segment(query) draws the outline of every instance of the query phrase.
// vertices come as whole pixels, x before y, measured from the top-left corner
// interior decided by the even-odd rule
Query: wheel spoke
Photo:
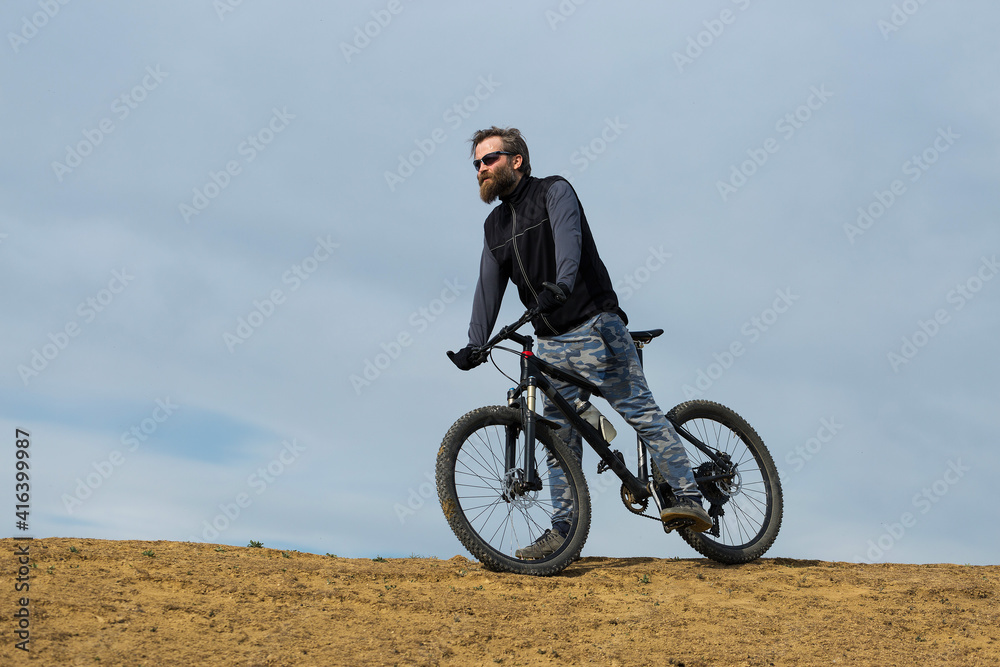
[[[449,522],[464,545],[490,567],[512,571],[536,574],[552,574],[564,568],[578,552],[589,528],[589,494],[581,496],[579,486],[587,483],[574,455],[544,427],[538,431],[534,461],[528,462],[540,483],[540,490],[525,492],[522,486],[529,471],[523,469],[525,446],[519,411],[502,408],[485,408],[465,416],[470,426],[461,426],[462,420],[446,435],[438,462],[438,486],[445,508],[457,507],[458,512],[446,512]],[[570,542],[550,556],[536,560],[522,560],[516,556],[516,552],[533,544],[552,524],[553,518],[568,511],[571,516],[574,553],[567,553]],[[571,507],[553,497],[553,482],[557,476],[569,480]],[[517,436],[514,446],[514,469],[506,470],[508,429],[513,429]],[[582,515],[579,506],[582,499],[586,504]],[[442,475],[446,475],[450,483],[444,484]],[[449,440],[453,433],[460,433],[459,437]]]

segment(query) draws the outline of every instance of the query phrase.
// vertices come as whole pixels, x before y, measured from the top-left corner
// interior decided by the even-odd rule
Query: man
[[[599,256],[586,216],[572,187],[563,177],[531,178],[529,154],[523,137],[516,128],[501,129],[495,126],[475,133],[470,141],[482,200],[488,204],[501,199],[485,221],[485,240],[469,331],[469,345],[448,355],[461,370],[469,370],[483,361],[474,359],[473,350],[486,343],[495,324],[508,279],[514,283],[525,307],[538,307],[541,314],[532,321],[538,341],[536,354],[546,362],[599,385],[605,399],[645,440],[654,461],[673,491],[675,502],[669,507],[656,485],[649,484],[662,521],[692,519],[694,531],[706,531],[714,523],[704,508],[682,443],[650,393],[609,275]],[[532,545],[516,551],[519,558],[542,558],[554,552],[564,541],[571,504],[562,498],[565,481],[552,479],[553,525]],[[582,438],[547,400],[544,416],[561,425],[559,433],[579,458],[582,454]],[[552,379],[554,385],[571,403],[589,398],[578,387]],[[557,284],[568,298],[560,304],[553,292],[542,288],[543,281]]]

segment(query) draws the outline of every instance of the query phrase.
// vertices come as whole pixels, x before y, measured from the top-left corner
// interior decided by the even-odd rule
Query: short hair
[[[517,154],[522,156],[522,166],[518,169],[524,177],[530,176],[531,169],[528,148],[520,131],[516,128],[500,128],[496,126],[477,131],[470,140],[472,144],[471,156],[475,157],[476,147],[483,141],[491,137],[500,137],[503,151]]]

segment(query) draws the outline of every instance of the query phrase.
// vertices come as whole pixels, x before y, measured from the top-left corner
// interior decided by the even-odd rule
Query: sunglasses
[[[482,164],[486,164],[487,166],[491,166],[499,159],[501,155],[516,155],[516,153],[501,151],[495,151],[485,155],[480,159],[473,160],[473,165],[477,173],[480,169]]]

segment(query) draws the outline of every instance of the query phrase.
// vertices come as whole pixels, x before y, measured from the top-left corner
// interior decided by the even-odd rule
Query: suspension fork
[[[523,470],[524,474],[524,490],[529,491],[538,491],[542,488],[535,465],[535,448],[536,444],[535,435],[537,416],[535,411],[537,391],[536,380],[535,376],[529,376],[526,381],[524,406],[522,407],[525,445]]]
[[[524,435],[524,447],[520,479],[514,480],[515,486],[514,490],[517,495],[525,492],[541,490],[542,487],[535,464],[537,414],[535,410],[537,398],[537,382],[535,376],[528,376],[521,387],[508,391],[508,405],[515,405],[515,396],[524,394],[518,402],[522,417],[520,424],[506,426],[505,431],[506,440],[504,454],[504,468],[507,475],[515,474],[518,468],[517,452],[520,434]]]

